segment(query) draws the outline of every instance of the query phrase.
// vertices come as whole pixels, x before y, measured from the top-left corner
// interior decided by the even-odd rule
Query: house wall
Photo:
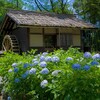
[[[29,42],[28,37],[29,39],[28,34],[28,28],[15,28],[17,29],[13,29],[12,34],[13,36],[14,34],[17,38],[18,39],[21,51],[25,52],[25,51],[29,50]]]
[[[29,46],[32,47],[43,47],[43,30],[44,29],[40,28],[34,27],[36,28],[30,28],[29,34],[30,32],[29,37]]]
[[[73,46],[81,46],[80,35],[80,29],[76,28],[66,28],[68,29],[64,28],[61,28],[60,31],[60,33],[65,33],[73,35],[72,36],[72,40],[73,44],[72,42]]]
[[[43,36],[39,34],[38,35],[34,34],[30,34],[30,47],[43,47]]]
[[[71,40],[72,46],[81,46],[80,35],[80,29],[76,28],[45,28],[47,27],[43,28],[39,28],[35,27],[34,28],[30,28],[30,33],[29,31],[30,35],[30,42],[29,40],[30,44],[30,47],[43,47],[44,46],[43,39],[44,35],[57,35],[57,46],[60,46],[62,42],[61,38],[62,34],[67,35],[68,35],[67,38],[67,39],[69,39],[70,42]],[[69,36],[71,39],[68,38]],[[60,38],[59,36],[60,33]]]

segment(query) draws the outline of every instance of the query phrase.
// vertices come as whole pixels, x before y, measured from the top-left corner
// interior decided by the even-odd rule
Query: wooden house
[[[76,17],[76,16],[69,14],[59,14],[43,12],[26,11],[20,10],[10,10],[6,15],[1,28],[0,33],[3,37],[2,44],[2,49],[8,51],[6,50],[11,50],[15,52],[24,52],[33,48],[37,49],[40,51],[52,50],[55,48],[62,48],[66,49],[71,46],[74,47],[78,47],[84,50],[82,40],[82,34],[84,33],[84,29],[85,30],[93,29],[94,27],[93,25],[85,22],[84,21],[77,18]]]

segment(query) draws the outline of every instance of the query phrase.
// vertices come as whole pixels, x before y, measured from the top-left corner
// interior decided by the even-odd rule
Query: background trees
[[[74,4],[73,5],[74,8],[76,13],[80,16],[82,16],[80,17],[87,21],[92,22],[90,23],[96,24],[100,23],[100,0],[75,0]]]
[[[72,13],[72,10],[68,8],[70,7],[69,0],[32,0],[28,1],[30,0],[25,0],[24,3],[25,4],[24,7],[26,9],[34,10],[41,11],[45,11],[59,13]]]
[[[75,13],[77,13],[80,17],[86,21],[87,21],[97,26],[98,28],[98,29],[93,31],[87,30],[85,32],[85,37],[84,38],[86,39],[83,40],[84,44],[85,47],[87,44],[91,44],[91,48],[90,49],[94,51],[99,51],[100,49],[100,45],[99,47],[100,41],[100,33],[99,35],[100,31],[100,0],[75,0],[74,4],[73,2],[73,7],[75,11]],[[88,34],[88,38],[87,36]],[[86,41],[86,45],[85,43]]]
[[[5,14],[8,9],[21,9],[23,4],[21,0],[0,0],[0,23],[1,23],[3,18]]]

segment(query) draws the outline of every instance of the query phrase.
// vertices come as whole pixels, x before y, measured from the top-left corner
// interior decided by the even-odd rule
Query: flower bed
[[[5,56],[0,58],[0,76],[2,76],[3,80],[3,91],[8,94],[8,100],[57,100],[99,100],[100,98],[100,55],[98,54],[92,54],[88,52],[83,53],[78,51],[77,49],[70,48],[69,50],[65,51],[61,49],[50,53],[45,52],[43,53],[37,54],[36,55],[34,50],[30,52],[27,54],[20,55],[12,53],[6,53],[3,55]]]

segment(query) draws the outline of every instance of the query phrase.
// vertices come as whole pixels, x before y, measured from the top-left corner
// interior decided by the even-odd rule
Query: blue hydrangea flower
[[[19,83],[20,81],[20,79],[19,78],[15,78],[15,83]]]
[[[22,78],[24,79],[28,76],[29,72],[30,71],[26,71],[23,75],[22,73]]]
[[[59,60],[59,57],[55,56],[53,57],[52,58],[52,62],[59,62],[60,58]]]
[[[40,62],[40,67],[46,67],[47,65],[48,64],[44,61],[42,62]]]
[[[92,61],[91,64],[91,65],[95,66],[93,65],[99,65],[99,62],[95,61]]]
[[[19,65],[17,63],[13,63],[12,66],[13,67],[17,67]]]
[[[47,52],[43,52],[42,55],[45,56],[49,53]]]
[[[26,73],[22,74],[22,78],[24,79],[28,76],[25,74]]]
[[[51,61],[51,57],[49,56],[48,55],[45,59],[45,61],[50,62]]]
[[[36,69],[34,68],[32,68],[29,70],[29,74],[36,74]]]
[[[50,71],[46,68],[43,68],[40,73],[43,74],[48,74],[49,72]]]
[[[29,64],[30,67],[33,67],[35,65],[33,64]]]
[[[40,62],[45,61],[45,57],[43,56],[40,57]]]
[[[91,57],[94,59],[100,59],[100,54],[96,54]]]
[[[90,69],[90,66],[86,65],[82,68],[87,71],[88,70]]]
[[[66,57],[66,61],[70,61],[74,59],[72,57],[68,57],[67,59]]]
[[[8,72],[12,72],[14,70],[10,69],[9,68]]]
[[[26,63],[22,66],[25,68],[26,68],[30,65],[27,63]]]
[[[61,70],[56,70],[52,72],[53,77],[54,76],[57,76],[60,71],[61,73]]]
[[[74,69],[80,69],[81,67],[81,65],[76,63],[77,64],[73,64],[72,67]]]
[[[34,61],[33,65],[36,66],[34,65],[38,65],[39,61]]]
[[[43,80],[40,84],[41,87],[44,88],[45,88],[48,83],[48,81],[47,80]]]
[[[11,97],[9,96],[8,95],[7,100],[11,100]]]
[[[15,71],[17,73],[19,70],[16,66],[14,69],[14,73]]]
[[[85,52],[84,55],[85,58],[91,58],[92,56],[90,52]]]

